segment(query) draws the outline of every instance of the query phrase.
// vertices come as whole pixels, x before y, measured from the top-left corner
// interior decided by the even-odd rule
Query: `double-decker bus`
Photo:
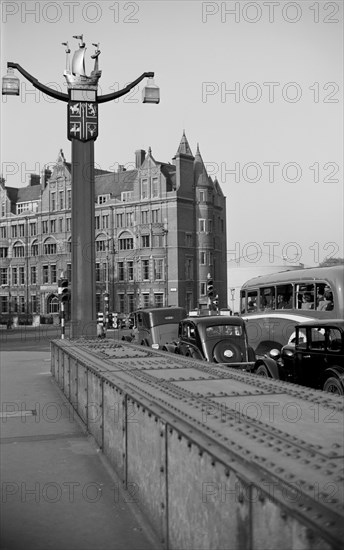
[[[241,315],[247,322],[247,328],[249,343],[254,349],[257,355],[263,355],[273,349],[280,349],[284,345],[292,340],[296,324],[309,320],[318,319],[344,319],[344,264],[330,267],[317,267],[285,271],[253,278],[246,282],[241,288],[240,301],[240,309]]]

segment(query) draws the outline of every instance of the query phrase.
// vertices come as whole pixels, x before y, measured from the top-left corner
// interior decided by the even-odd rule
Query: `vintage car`
[[[177,338],[179,321],[187,315],[185,308],[172,306],[163,308],[145,308],[134,312],[130,315],[132,331],[130,335],[123,336],[122,340],[125,340],[133,343],[151,347],[154,349],[161,349],[167,343]]]
[[[292,341],[283,347],[281,351],[271,350],[270,356],[257,359],[253,372],[259,375],[279,379],[322,390],[343,395],[344,391],[344,320],[333,320],[327,319],[300,323],[295,328],[295,336]]]
[[[190,317],[182,320],[179,324],[178,335],[178,339],[163,348],[167,351],[179,354],[201,360],[218,363],[224,363],[234,365],[239,365],[245,367],[254,366],[255,358],[254,352],[252,348],[248,346],[245,322],[241,317],[210,315],[212,316]]]

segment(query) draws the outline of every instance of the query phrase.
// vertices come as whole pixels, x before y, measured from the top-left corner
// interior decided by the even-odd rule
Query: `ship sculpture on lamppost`
[[[19,80],[14,73],[14,69],[18,70],[34,87],[49,96],[67,103],[67,135],[72,145],[72,259],[71,304],[71,337],[96,337],[96,328],[95,241],[95,194],[94,161],[94,142],[98,136],[98,105],[124,96],[145,78],[149,80],[143,91],[143,102],[157,104],[160,100],[159,88],[153,83],[154,72],[146,72],[118,92],[97,96],[98,82],[101,75],[99,68],[100,43],[93,43],[96,49],[91,57],[94,61],[94,70],[87,76],[85,66],[86,45],[81,34],[73,36],[80,42],[70,61],[71,51],[67,42],[62,43],[66,48],[66,69],[64,73],[68,88],[68,94],[57,91],[42,84],[18,64],[11,62],[7,62],[8,72],[3,78],[2,95],[19,95]]]

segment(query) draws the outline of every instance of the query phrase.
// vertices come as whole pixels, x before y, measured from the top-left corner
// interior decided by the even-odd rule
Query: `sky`
[[[183,1],[110,1],[16,2],[1,0],[1,74],[6,74],[8,60],[16,62],[42,83],[65,92],[65,47],[60,43],[68,41],[73,53],[79,43],[72,35],[84,34],[87,75],[93,68],[94,43],[100,43],[100,95],[122,88],[146,71],[153,71],[161,96],[160,105],[142,104],[141,95],[145,81],[123,99],[99,105],[99,136],[95,144],[96,166],[110,171],[121,165],[133,167],[135,149],[151,149],[155,160],[172,163],[184,130],[194,155],[198,144],[209,175],[217,178],[227,201],[227,239],[228,261],[252,262],[256,256],[267,264],[287,262],[316,265],[327,257],[343,257],[343,2],[273,1],[254,2],[238,1],[219,2]],[[8,186],[26,186],[31,172],[39,173],[46,165],[54,163],[61,148],[67,161],[71,161],[71,145],[67,138],[67,104],[42,95],[18,73],[21,83],[21,97],[1,97],[1,172]]]

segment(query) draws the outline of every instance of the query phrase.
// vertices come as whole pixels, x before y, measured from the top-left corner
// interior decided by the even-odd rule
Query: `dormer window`
[[[110,200],[110,194],[102,194],[104,195],[99,195],[97,198],[97,204],[103,204],[109,200]]]
[[[123,202],[127,202],[131,200],[133,195],[132,191],[126,191],[121,193],[121,201]]]

